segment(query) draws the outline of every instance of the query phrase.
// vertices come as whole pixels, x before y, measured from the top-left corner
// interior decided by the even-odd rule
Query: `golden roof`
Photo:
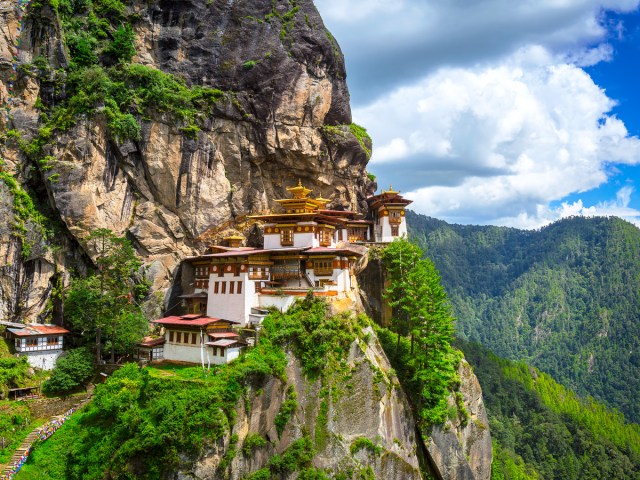
[[[299,180],[298,185],[294,187],[288,187],[287,190],[293,194],[293,198],[296,199],[302,199],[307,198],[308,194],[313,190],[307,188],[303,186],[300,179]]]

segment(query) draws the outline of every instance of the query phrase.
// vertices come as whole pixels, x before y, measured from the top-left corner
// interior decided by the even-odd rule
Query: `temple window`
[[[330,246],[331,244],[331,231],[328,229],[323,228],[319,230],[319,242],[321,246]]]
[[[333,275],[333,260],[314,260],[314,275]]]
[[[351,243],[359,241],[364,241],[366,238],[366,233],[365,229],[359,228],[349,228],[348,231],[348,241]]]
[[[397,210],[393,210],[389,212],[389,217],[390,223],[400,223],[401,221],[402,215],[401,217],[401,212]]]
[[[392,236],[399,236],[399,226],[397,225],[391,225],[391,232]]]
[[[281,245],[284,246],[293,246],[293,229],[291,228],[282,228],[280,233],[281,237]]]

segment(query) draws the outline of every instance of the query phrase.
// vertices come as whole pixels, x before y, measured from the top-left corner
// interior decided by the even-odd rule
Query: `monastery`
[[[314,296],[325,297],[329,301],[345,298],[354,292],[356,286],[355,275],[358,262],[366,252],[366,244],[390,242],[407,234],[405,207],[411,203],[391,188],[367,199],[369,206],[369,217],[365,219],[357,212],[327,209],[328,199],[310,197],[311,191],[299,182],[297,186],[287,188],[292,198],[274,200],[280,205],[280,212],[250,217],[262,223],[264,242],[262,248],[242,247],[243,236],[232,236],[225,238],[225,245],[213,246],[207,254],[185,259],[186,263],[192,266],[194,272],[193,291],[181,296],[188,313],[181,316],[172,316],[152,321],[164,328],[164,343],[149,339],[139,345],[149,359],[163,358],[167,360],[202,362],[225,363],[237,357],[243,344],[232,327],[258,328],[271,307],[285,311],[299,298],[311,291]]]

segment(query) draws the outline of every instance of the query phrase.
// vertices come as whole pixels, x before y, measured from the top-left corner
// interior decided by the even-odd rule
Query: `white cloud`
[[[401,88],[368,106],[354,110],[355,121],[366,126],[376,142],[370,168],[382,179],[390,179],[394,185],[404,185],[418,212],[456,222],[537,224],[564,213],[547,211],[547,205],[570,194],[595,188],[607,180],[607,166],[611,163],[640,164],[640,140],[629,136],[622,122],[608,113],[615,104],[583,70],[574,65],[558,62],[558,58],[540,46],[521,49],[498,64],[468,68],[443,68],[411,86]]]
[[[638,0],[451,0],[447,1],[425,0],[315,0],[326,24],[344,49],[352,94],[356,104],[366,103],[407,81],[415,80],[444,66],[471,66],[483,61],[493,61],[527,45],[537,44],[556,54],[560,54],[582,66],[590,65],[610,55],[610,48],[605,44],[609,35],[622,35],[622,27],[614,25],[602,25],[602,10],[625,12],[638,8]]]
[[[351,93],[355,101],[354,120],[367,128],[375,142],[370,168],[384,184],[391,182],[414,200],[414,210],[457,223],[489,223],[533,228],[567,215],[609,214],[613,212],[630,219],[640,218],[630,206],[632,189],[620,189],[618,201],[585,206],[580,200],[549,207],[571,194],[588,191],[607,182],[613,164],[640,164],[640,140],[630,137],[623,122],[610,113],[616,104],[581,68],[612,60],[615,53],[608,40],[626,35],[623,22],[608,23],[605,11],[629,12],[638,8],[639,0],[453,0],[445,2],[430,0],[316,0],[317,6],[345,52]]]

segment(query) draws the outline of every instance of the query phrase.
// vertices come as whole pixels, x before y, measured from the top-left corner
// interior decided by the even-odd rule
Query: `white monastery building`
[[[249,217],[262,224],[264,242],[262,248],[242,247],[243,236],[225,237],[226,246],[212,246],[207,254],[185,259],[193,268],[195,275],[193,291],[181,296],[189,314],[178,317],[170,317],[153,321],[165,328],[163,351],[164,359],[200,363],[205,355],[215,359],[214,363],[224,363],[236,357],[242,344],[231,335],[233,324],[245,327],[259,325],[271,306],[285,311],[300,297],[312,292],[314,296],[325,297],[330,301],[347,297],[354,292],[356,270],[360,259],[366,252],[366,244],[391,241],[406,234],[407,230],[404,209],[411,201],[403,199],[397,191],[390,190],[368,198],[371,219],[365,219],[357,212],[326,209],[327,199],[309,197],[310,191],[299,182],[297,186],[287,188],[293,198],[275,200],[280,206],[280,212]],[[218,327],[220,336],[211,336]]]
[[[63,328],[55,325],[39,324],[27,324],[22,328],[7,328],[5,335],[8,339],[14,341],[14,346],[17,356],[26,356],[30,365],[35,368],[46,370],[52,370],[55,366],[57,360],[63,351],[63,342],[64,336],[70,332]]]

